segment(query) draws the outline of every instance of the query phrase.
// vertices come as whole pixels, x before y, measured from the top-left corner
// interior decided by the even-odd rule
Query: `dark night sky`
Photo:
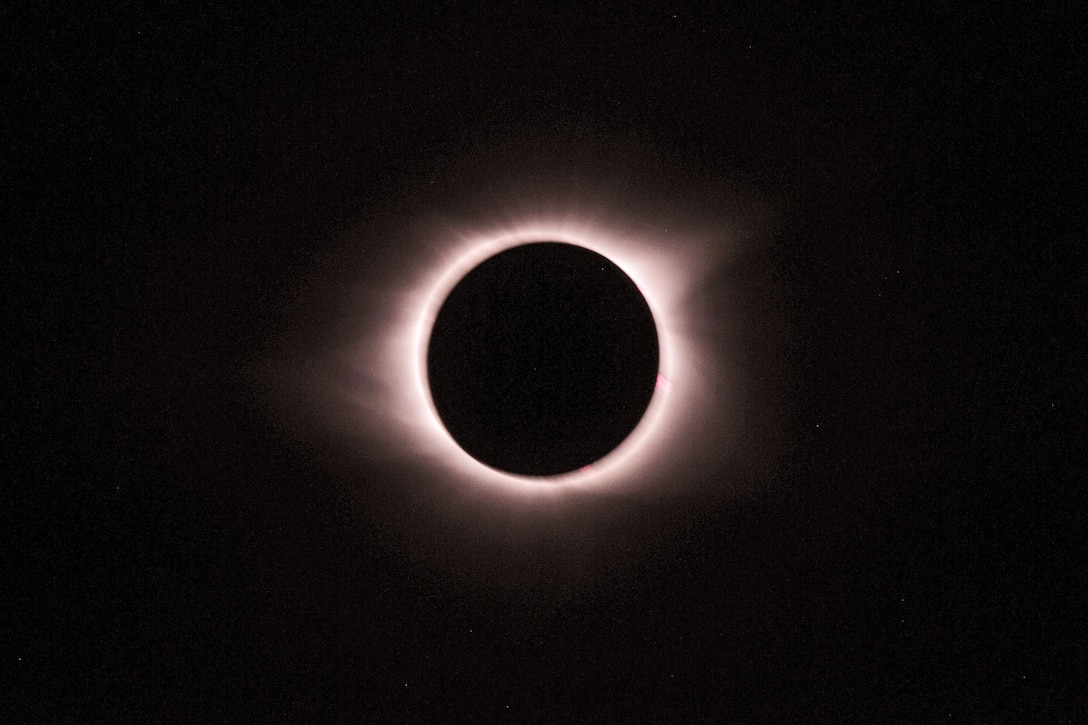
[[[865,7],[794,13],[661,5],[651,10],[542,9],[484,13],[454,4],[396,11],[124,7],[83,13],[7,10],[0,13],[5,244],[7,490],[0,608],[4,720],[507,720],[549,721],[1058,719],[1086,717],[1084,511],[1073,502],[1087,430],[1079,395],[1084,328],[1083,251],[1074,229],[1074,138],[1083,121],[1083,20],[1029,7],[897,13]],[[773,421],[782,431],[773,462],[754,474],[763,484],[741,498],[655,497],[601,504],[560,525],[539,524],[545,542],[528,554],[492,537],[475,545],[476,564],[427,555],[464,536],[406,471],[365,451],[351,475],[330,464],[332,443],[294,434],[271,412],[253,372],[290,326],[328,326],[329,315],[298,300],[317,288],[343,229],[373,215],[396,221],[434,168],[456,165],[482,147],[539,138],[642,148],[691,176],[741,188],[773,209],[773,237],[765,254],[773,306],[761,320],[782,351]],[[581,568],[578,551],[595,552],[617,531],[609,562]],[[378,269],[397,252],[380,243],[356,257]],[[700,480],[726,480],[735,472],[710,470]]]

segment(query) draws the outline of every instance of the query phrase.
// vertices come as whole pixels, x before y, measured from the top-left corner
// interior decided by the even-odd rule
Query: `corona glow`
[[[307,388],[298,398],[312,401],[308,418],[338,428],[338,439],[367,457],[389,461],[424,486],[456,489],[464,497],[488,496],[541,503],[562,500],[580,492],[628,492],[658,485],[677,485],[714,461],[721,461],[735,442],[743,408],[741,370],[729,357],[728,333],[733,323],[710,287],[712,275],[720,275],[738,245],[752,236],[738,225],[747,219],[735,199],[723,201],[708,215],[704,197],[675,188],[669,191],[680,200],[673,206],[656,197],[648,202],[654,184],[644,179],[633,193],[607,183],[594,184],[594,171],[582,165],[572,182],[559,176],[512,175],[484,191],[432,206],[412,200],[380,224],[359,225],[344,236],[348,260],[336,262],[344,289],[338,304],[337,339],[300,361]],[[656,325],[660,351],[659,374],[652,400],[637,427],[617,449],[596,463],[562,475],[546,477],[517,476],[491,468],[467,455],[446,431],[431,400],[426,370],[427,345],[437,313],[450,291],[476,264],[510,247],[544,240],[580,245],[608,258],[635,282],[650,307]]]

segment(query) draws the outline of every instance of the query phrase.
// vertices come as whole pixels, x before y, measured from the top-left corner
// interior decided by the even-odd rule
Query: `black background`
[[[1083,121],[1081,19],[1027,6],[900,13],[863,6],[785,13],[688,5],[487,11],[452,4],[384,10],[121,6],[86,12],[2,11],[5,254],[6,384],[3,628],[3,711],[14,720],[262,719],[499,720],[1042,719],[1085,716],[1083,513],[1075,504],[1085,427],[1079,388],[1084,333],[1083,254],[1073,221],[1076,119]],[[420,557],[341,496],[317,446],[297,445],[266,414],[246,367],[288,322],[321,245],[346,223],[414,191],[435,159],[538,132],[561,138],[623,138],[712,178],[727,174],[775,203],[780,223],[772,253],[783,318],[785,443],[767,492],[677,516],[680,522],[620,568],[569,588],[540,561],[534,587],[452,574]],[[359,475],[394,492],[413,483],[377,465]],[[392,496],[385,508],[410,518],[413,499]]]

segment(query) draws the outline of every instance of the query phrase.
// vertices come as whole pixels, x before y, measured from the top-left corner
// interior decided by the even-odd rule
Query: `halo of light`
[[[286,344],[292,362],[278,367],[279,398],[305,419],[299,430],[324,450],[344,455],[342,460],[384,461],[421,491],[446,491],[457,498],[541,504],[669,487],[680,491],[728,459],[746,465],[739,444],[751,415],[744,355],[731,355],[743,341],[751,289],[722,293],[729,260],[766,240],[766,209],[730,186],[708,185],[632,153],[608,154],[585,148],[550,154],[554,147],[543,146],[527,154],[522,147],[447,170],[434,187],[428,179],[403,201],[343,233],[334,266],[319,273],[322,288],[332,291],[317,303],[323,307],[299,316],[317,322],[318,333],[299,331],[300,338]],[[550,477],[519,476],[488,467],[463,451],[442,425],[432,401],[426,374],[426,350],[436,314],[452,288],[477,264],[510,247],[543,240],[576,244],[607,257],[635,282],[652,311],[659,340],[659,377],[651,403],[633,432],[606,457],[577,471]]]
[[[388,443],[407,459],[466,485],[489,487],[520,496],[553,498],[576,490],[632,487],[667,472],[688,456],[718,397],[706,373],[723,365],[697,336],[689,298],[709,266],[708,240],[682,235],[663,226],[656,234],[646,229],[636,229],[570,215],[551,217],[540,215],[478,229],[458,228],[433,229],[428,258],[411,264],[413,277],[396,296],[389,316],[350,353],[352,369],[380,380],[378,399],[355,397],[357,405],[368,410],[369,429],[383,428],[389,436]],[[426,349],[437,312],[451,290],[467,272],[486,259],[510,247],[537,241],[555,241],[581,245],[610,259],[634,281],[649,304],[658,331],[660,353],[659,378],[653,398],[636,429],[613,452],[597,462],[574,472],[548,477],[519,476],[490,468],[464,453],[442,425],[430,395],[426,372]]]

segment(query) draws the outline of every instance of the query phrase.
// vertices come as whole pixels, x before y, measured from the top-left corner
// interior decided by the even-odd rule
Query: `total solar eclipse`
[[[342,234],[343,246],[313,278],[318,283],[302,301],[263,379],[280,415],[300,437],[317,436],[329,452],[328,467],[346,474],[376,463],[411,470],[409,490],[440,496],[440,511],[472,501],[506,511],[583,510],[601,494],[625,496],[668,490],[730,495],[743,485],[709,486],[702,472],[773,451],[774,435],[749,440],[753,396],[772,393],[749,377],[752,361],[777,350],[771,326],[751,328],[746,323],[771,308],[771,293],[759,273],[766,219],[759,203],[731,198],[732,189],[698,185],[630,148],[520,144],[475,156],[442,174],[427,199],[408,199],[404,207],[360,221]],[[353,494],[366,495],[372,488],[352,486]],[[632,179],[632,186],[616,186],[615,178]]]
[[[447,432],[466,453],[487,466],[513,474],[542,477],[563,474],[594,464],[620,445],[636,427],[653,398],[659,363],[659,344],[653,313],[635,283],[608,258],[576,244],[542,241],[517,246],[498,253],[473,268],[453,287],[436,315],[426,352],[427,378],[434,408]]]

